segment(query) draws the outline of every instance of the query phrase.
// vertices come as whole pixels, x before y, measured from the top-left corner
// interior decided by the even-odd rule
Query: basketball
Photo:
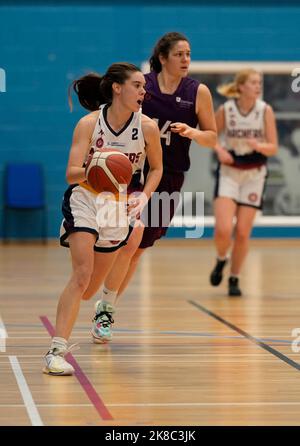
[[[88,184],[97,192],[110,192],[115,193],[122,192],[124,188],[124,185],[129,185],[132,177],[132,166],[127,156],[119,150],[113,149],[102,149],[94,152],[94,153],[88,162],[86,168],[86,176]]]

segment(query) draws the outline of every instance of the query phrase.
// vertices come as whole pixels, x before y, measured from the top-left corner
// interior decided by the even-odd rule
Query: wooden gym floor
[[[89,334],[96,296],[89,302],[83,302],[70,343],[80,343],[80,348],[69,357],[76,369],[76,375],[72,377],[53,377],[41,373],[43,362],[42,358],[48,349],[54,322],[58,296],[66,282],[70,269],[68,250],[51,243],[47,246],[22,244],[7,245],[0,247],[0,335],[0,425],[78,425],[83,426],[104,425],[108,426],[173,425],[300,425],[300,354],[292,350],[292,340],[297,348],[296,332],[292,336],[292,331],[300,326],[299,278],[300,242],[294,240],[252,241],[251,250],[244,267],[241,283],[245,295],[241,298],[227,298],[226,293],[226,279],[217,289],[210,286],[208,280],[209,273],[214,263],[214,252],[212,241],[176,241],[164,240],[146,253],[133,282],[121,301],[115,316],[114,339],[109,345],[94,345]]]

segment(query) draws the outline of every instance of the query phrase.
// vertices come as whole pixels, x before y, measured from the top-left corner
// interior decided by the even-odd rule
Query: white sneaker
[[[73,375],[75,371],[72,365],[67,362],[63,357],[76,345],[71,345],[68,349],[64,349],[54,348],[48,351],[44,358],[46,365],[43,370],[43,373],[51,375],[61,376],[62,375]]]
[[[94,343],[106,343],[111,341],[112,337],[111,326],[114,322],[112,315],[115,311],[114,307],[109,303],[105,301],[98,300],[95,305],[95,315],[93,319],[93,325],[91,333],[92,333]]]

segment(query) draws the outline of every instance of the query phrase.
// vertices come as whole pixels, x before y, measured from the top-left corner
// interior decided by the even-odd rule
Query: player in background
[[[146,83],[146,92],[142,107],[143,113],[158,123],[163,151],[163,175],[156,192],[166,192],[170,194],[181,191],[185,174],[190,168],[189,150],[192,140],[203,146],[213,148],[217,139],[214,113],[211,95],[209,89],[203,84],[189,77],[188,72],[191,59],[190,43],[184,35],[176,32],[170,32],[161,37],[157,43],[150,59],[151,72],[145,75]],[[101,301],[115,305],[118,297],[125,289],[135,271],[141,255],[146,249],[151,246],[166,233],[168,226],[153,227],[146,225],[144,231],[140,231],[136,237],[131,236],[127,246],[121,249],[118,255],[118,260],[106,278],[101,295]],[[178,202],[171,207],[167,226],[173,218]],[[148,204],[148,215],[150,215],[151,206],[158,198],[156,193]],[[146,177],[149,171],[149,165],[146,160],[144,172]]]
[[[126,244],[132,229],[129,225],[129,219],[125,202],[124,203],[122,225],[99,227],[97,216],[104,206],[114,214],[113,206],[118,204],[112,200],[105,203],[98,201],[99,195],[86,183],[85,165],[90,153],[102,147],[113,148],[126,152],[132,161],[134,181],[142,180],[141,174],[146,156],[151,167],[143,190],[148,199],[159,183],[162,172],[162,166],[159,130],[155,122],[141,113],[141,105],[145,92],[145,79],[138,67],[128,63],[118,63],[110,66],[105,75],[89,74],[74,82],[73,86],[78,95],[81,104],[92,112],[80,119],[75,128],[65,177],[70,185],[64,195],[62,209],[64,217],[61,228],[61,244],[70,248],[72,264],[72,273],[70,279],[60,297],[57,309],[55,335],[52,340],[50,349],[46,355],[44,373],[55,375],[72,375],[75,369],[63,358],[69,350],[67,343],[78,314],[81,299],[86,299],[94,285],[95,271],[97,276],[97,283],[103,281],[117,256],[119,248]],[[139,212],[139,202],[130,206],[130,212]],[[102,325],[105,331],[105,320]],[[122,206],[117,211],[121,212]]]
[[[255,216],[258,209],[262,209],[267,170],[266,166],[268,157],[276,155],[277,149],[277,134],[274,114],[271,106],[260,99],[262,84],[261,74],[252,69],[246,69],[237,73],[233,82],[219,87],[218,92],[229,99],[217,110],[216,118],[218,133],[224,139],[223,143],[218,143],[216,148],[219,164],[217,171],[214,204],[215,226],[214,239],[217,252],[217,262],[210,276],[211,285],[218,286],[222,280],[224,267],[228,261],[228,253],[231,246],[230,275],[228,282],[228,296],[241,296],[242,294],[239,284],[239,274],[248,251],[251,232]],[[232,241],[233,229],[234,233],[233,246]],[[236,217],[236,222],[234,227],[234,217]]]

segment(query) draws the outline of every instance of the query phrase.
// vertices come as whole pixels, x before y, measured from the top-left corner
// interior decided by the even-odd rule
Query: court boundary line
[[[9,356],[9,360],[16,380],[21,394],[23,399],[26,410],[32,425],[35,426],[44,426],[36,405],[34,401],[30,390],[23,373],[19,362],[16,356]]]
[[[240,334],[245,338],[260,347],[267,351],[278,358],[282,361],[294,368],[300,371],[300,364],[295,362],[290,358],[285,355],[267,344],[259,340],[240,328],[208,309],[200,304],[192,300],[188,300],[187,302],[203,312],[208,315]]]
[[[94,387],[88,378],[82,370],[73,355],[69,352],[66,356],[67,361],[74,367],[75,371],[74,377],[76,377],[85,393],[100,416],[102,420],[106,421],[114,419],[103,401],[96,391]],[[51,337],[53,337],[55,333],[54,328],[47,316],[40,316],[40,319],[43,325],[48,332]],[[60,379],[56,376],[50,378],[54,379]]]

